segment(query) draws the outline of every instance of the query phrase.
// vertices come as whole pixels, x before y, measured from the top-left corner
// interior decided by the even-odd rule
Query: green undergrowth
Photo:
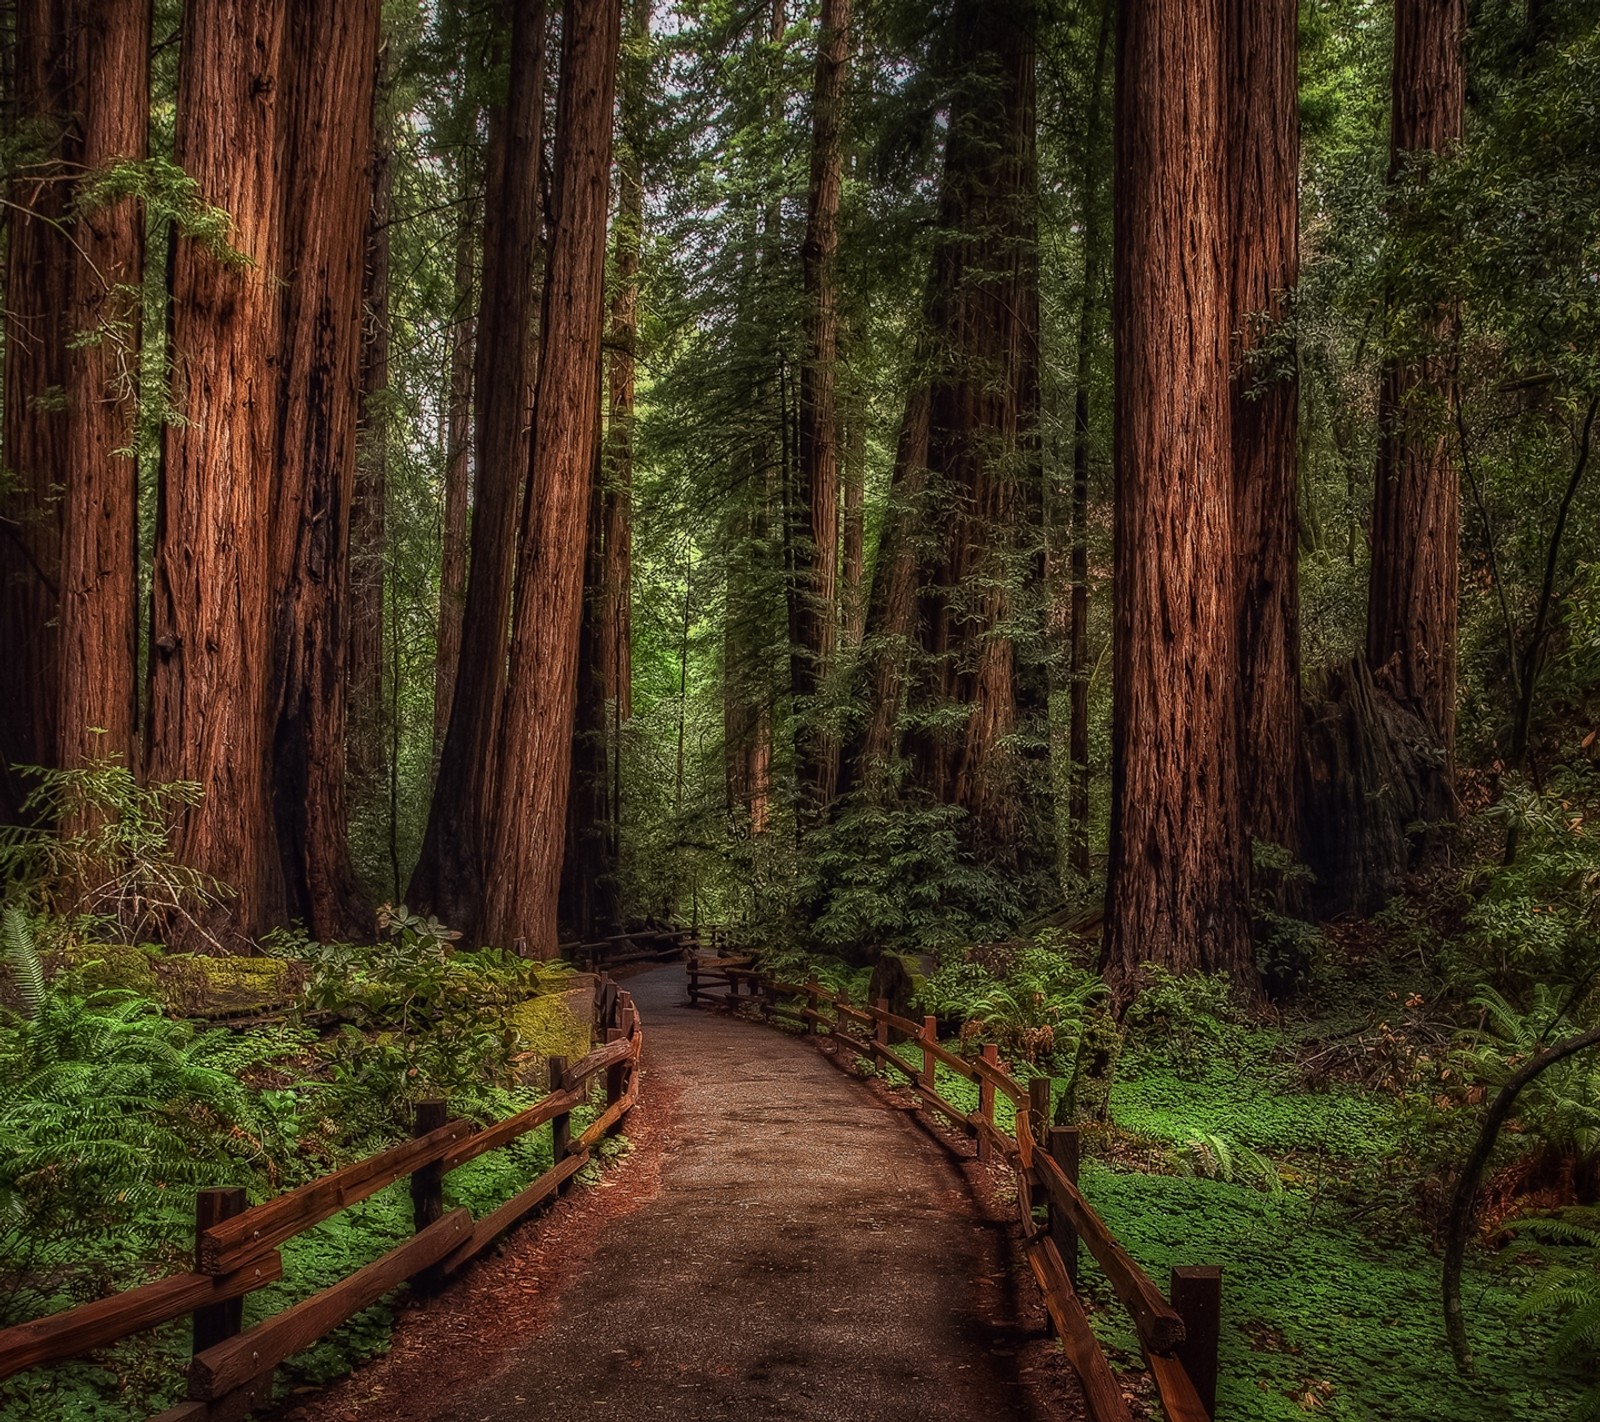
[[[1458,1377],[1442,1335],[1439,1262],[1422,1221],[1400,1209],[1380,1181],[1409,1174],[1400,1161],[1406,1140],[1403,1110],[1392,1096],[1341,1085],[1307,1091],[1277,1057],[1278,1033],[1254,1030],[1233,1035],[1227,1051],[1197,1067],[1176,1069],[1158,1054],[1132,1055],[1112,1092],[1112,1130],[1087,1133],[1084,1162],[1080,1179],[1086,1196],[1141,1265],[1164,1288],[1174,1265],[1221,1264],[1225,1282],[1219,1414],[1230,1422],[1289,1422],[1309,1416],[1360,1422],[1569,1422],[1585,1383],[1579,1373],[1551,1364],[1552,1324],[1527,1315],[1522,1299],[1547,1258],[1514,1247],[1473,1259],[1464,1290],[1481,1377]],[[1094,1307],[1094,1323],[1116,1368],[1143,1368],[1129,1317],[1085,1250],[1082,1254],[1082,1289]],[[1241,1173],[1233,1181],[1184,1170],[1185,1149],[1206,1140],[1262,1163],[1268,1181]],[[939,1064],[935,1089],[956,1109],[977,1107],[978,1086]],[[1010,1100],[996,1095],[995,1119],[1003,1131],[1015,1128]],[[893,1049],[910,1071],[920,1069],[921,1053],[909,1042]],[[879,1075],[904,1086],[902,1073],[880,1066]],[[1060,1105],[1065,1084],[1056,1080],[1052,1105]]]
[[[1370,1242],[1358,1222],[1330,1214],[1297,1190],[1275,1195],[1219,1181],[1117,1171],[1091,1160],[1082,1171],[1084,1193],[1135,1258],[1163,1286],[1175,1264],[1219,1264],[1224,1274],[1224,1325],[1220,1353],[1219,1415],[1233,1422],[1288,1422],[1311,1415],[1352,1422],[1564,1422],[1571,1417],[1580,1382],[1548,1363],[1549,1331],[1530,1324],[1517,1310],[1527,1278],[1516,1259],[1469,1271],[1465,1291],[1483,1376],[1471,1381],[1456,1376],[1443,1336],[1439,1298],[1440,1263],[1422,1242]],[[1121,1362],[1137,1366],[1136,1337],[1108,1285],[1085,1255],[1084,1289],[1097,1304],[1096,1327]]]
[[[37,1422],[45,1417],[67,1422],[127,1422],[182,1401],[182,1376],[189,1356],[189,1322],[182,1319],[100,1351],[93,1358],[34,1369],[0,1384],[0,1422]],[[246,1297],[244,1321],[246,1328],[335,1283],[406,1240],[413,1233],[409,1182],[403,1179],[282,1245],[284,1277]],[[280,1367],[276,1383],[280,1397],[296,1389],[324,1384],[388,1350],[401,1295],[389,1295]],[[511,1197],[550,1167],[553,1151],[548,1127],[452,1171],[445,1181],[446,1209],[465,1207],[479,1218]],[[574,1135],[598,1116],[599,1107],[586,1107],[572,1113]],[[613,1138],[597,1152],[602,1160],[627,1150],[625,1139]],[[577,1177],[581,1184],[596,1183],[600,1166],[593,1160]]]

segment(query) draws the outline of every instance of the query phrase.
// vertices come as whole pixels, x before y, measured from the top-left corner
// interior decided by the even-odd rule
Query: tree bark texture
[[[614,855],[622,818],[622,730],[632,715],[632,504],[634,449],[635,372],[639,334],[639,278],[644,216],[643,146],[647,140],[651,0],[631,0],[627,14],[627,38],[623,56],[617,162],[618,203],[613,235],[615,287],[610,306],[610,351],[607,366],[607,421],[603,447],[601,600],[595,627],[595,657],[605,709],[604,737],[610,786],[607,818]]]
[[[1450,451],[1449,352],[1456,328],[1455,312],[1441,308],[1423,318],[1422,351],[1390,355],[1382,370],[1379,400],[1379,444],[1372,516],[1366,655],[1380,685],[1430,726],[1453,762],[1459,581],[1459,473]],[[1390,157],[1390,183],[1397,183],[1423,155],[1446,154],[1462,137],[1465,86],[1463,51],[1466,0],[1398,0],[1395,8]],[[1403,194],[1397,193],[1390,217],[1402,237],[1410,225]],[[1391,296],[1391,320],[1399,313]]]
[[[1034,45],[1037,16],[1030,0],[975,0],[956,13],[957,59],[940,222],[953,237],[940,244],[929,289],[936,364],[929,397],[929,488],[942,512],[943,547],[920,589],[921,697],[928,705],[954,704],[967,709],[965,722],[956,733],[918,733],[911,746],[919,783],[937,799],[965,807],[987,847],[1014,845],[1020,828],[1020,763],[1007,744],[1017,718],[1016,656],[1007,623],[1012,612],[1017,547],[1036,478],[1038,313]]]
[[[1068,863],[1086,881],[1090,872],[1089,803],[1089,686],[1091,673],[1088,638],[1089,602],[1088,530],[1092,428],[1091,386],[1108,251],[1105,215],[1106,197],[1096,180],[1103,142],[1105,81],[1114,19],[1112,4],[1107,0],[1102,9],[1079,180],[1082,197],[1083,277],[1076,345],[1070,509],[1070,588],[1068,618],[1069,661],[1068,796]]]
[[[371,196],[366,222],[361,373],[361,433],[350,527],[349,703],[348,770],[356,795],[376,795],[386,758],[384,675],[384,610],[388,451],[393,416],[388,404],[392,326],[390,303],[390,228],[393,182],[393,118],[389,93],[391,52],[387,42],[381,48],[376,79],[369,166],[364,190]]]
[[[281,214],[278,162],[285,6],[253,0],[191,0],[184,15],[174,156],[207,200],[231,216],[230,244],[244,260],[228,260],[192,236],[174,235],[172,337],[181,423],[166,425],[153,572],[148,769],[152,781],[196,781],[205,798],[181,823],[174,846],[181,861],[232,886],[236,894],[210,931],[215,942],[253,937],[281,916],[284,900],[271,802],[272,701],[269,694],[274,624],[263,591],[272,587],[273,480],[268,476],[277,412],[277,354],[282,303],[276,258]]]
[[[460,655],[467,583],[468,521],[472,467],[473,376],[476,340],[473,269],[476,256],[474,233],[478,204],[469,202],[462,206],[456,240],[455,271],[456,305],[450,332],[448,408],[446,418],[446,458],[434,698],[434,745],[436,754],[442,747],[448,726]]]
[[[138,769],[138,498],[133,444],[144,240],[143,207],[132,195],[85,202],[93,177],[118,161],[143,159],[147,149],[151,6],[138,0],[23,0],[15,12],[15,113],[19,123],[35,126],[44,150],[23,165],[13,183],[8,245],[4,461],[18,483],[0,514],[0,577],[3,581],[0,645],[16,689],[0,716],[0,812],[9,818],[16,808],[9,767],[14,761],[72,767],[110,756]]]
[[[371,927],[349,860],[345,766],[350,526],[356,475],[362,356],[361,332],[374,92],[382,0],[290,0],[279,164],[290,180],[282,186],[280,339],[271,595],[276,622],[273,669],[275,679],[274,802],[289,912],[322,941],[338,941]]]
[[[569,788],[568,765],[573,727],[593,444],[598,411],[613,106],[620,34],[620,7],[615,0],[569,0],[564,16],[551,230],[529,477],[519,536],[516,609],[505,707],[501,721],[495,792],[493,872],[488,883],[486,939],[538,956],[553,957],[557,943],[556,917]]]
[[[599,629],[606,614],[605,599],[607,595],[603,439],[597,420],[583,589],[583,613],[579,642],[576,704],[572,737],[566,847],[561,872],[559,925],[565,935],[582,943],[620,930],[615,877],[615,845],[611,831],[607,750],[608,714],[606,667],[600,655]]]
[[[820,819],[834,793],[838,770],[838,737],[820,722],[814,702],[831,673],[838,643],[839,453],[836,372],[838,350],[837,269],[842,172],[843,97],[849,58],[850,0],[823,0],[813,90],[813,130],[807,224],[801,259],[806,308],[806,350],[800,373],[798,513],[805,521],[794,544],[796,572],[791,593],[791,686],[797,714],[796,771],[801,826]]]
[[[1293,0],[1227,0],[1227,178],[1230,213],[1232,377],[1231,416],[1237,559],[1241,605],[1239,649],[1244,710],[1242,769],[1248,832],[1260,840],[1299,852],[1297,789],[1300,741],[1298,562],[1298,384],[1294,351],[1282,337],[1298,277],[1298,9]]]
[[[1119,13],[1116,118],[1116,379],[1115,616],[1112,831],[1104,966],[1114,995],[1124,1003],[1136,990],[1145,961],[1177,971],[1230,971],[1241,988],[1254,984],[1247,916],[1248,868],[1239,785],[1238,609],[1229,412],[1227,206],[1223,175],[1222,5],[1219,0],[1128,0]]]
[[[543,141],[545,18],[544,0],[514,0],[506,101],[492,112],[485,206],[486,227],[474,375],[476,407],[475,482],[468,582],[456,683],[422,850],[406,896],[412,907],[434,913],[471,938],[479,937],[489,863],[498,720],[504,696],[519,505],[528,466],[532,373],[533,277],[538,236],[539,167]]]

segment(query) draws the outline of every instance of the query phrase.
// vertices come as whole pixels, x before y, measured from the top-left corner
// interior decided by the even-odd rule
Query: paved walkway
[[[1017,1329],[1010,1321],[1013,1289],[999,1227],[982,1217],[956,1164],[938,1143],[807,1045],[753,1024],[685,1009],[683,970],[674,966],[631,979],[645,1027],[645,1101],[665,1088],[676,1098],[671,1146],[661,1156],[659,1193],[609,1224],[582,1276],[561,1292],[553,1323],[510,1361],[467,1385],[437,1417],[455,1422],[575,1422],[581,1419],[862,1419],[867,1422],[1029,1418],[1016,1376]]]

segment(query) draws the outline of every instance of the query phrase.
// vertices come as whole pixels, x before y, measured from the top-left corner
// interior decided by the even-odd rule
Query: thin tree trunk
[[[1300,678],[1298,583],[1298,384],[1295,360],[1282,335],[1298,277],[1298,7],[1295,0],[1227,0],[1227,182],[1230,213],[1232,369],[1231,413],[1236,547],[1241,605],[1239,649],[1244,710],[1242,761],[1247,832],[1297,855],[1299,848],[1297,780],[1300,750]]]
[[[552,222],[529,478],[519,537],[516,612],[494,787],[493,873],[488,882],[487,938],[545,958],[556,952],[556,918],[569,785],[566,767],[573,725],[593,439],[598,410],[613,102],[620,35],[620,7],[611,0],[569,0],[564,16]]]
[[[1459,597],[1459,475],[1449,450],[1449,352],[1458,325],[1453,311],[1441,309],[1424,318],[1424,337],[1434,348],[1421,355],[1390,356],[1384,362],[1379,399],[1379,444],[1372,518],[1366,656],[1380,685],[1428,725],[1452,764],[1455,732],[1456,640]],[[1463,52],[1466,0],[1398,0],[1395,9],[1390,156],[1390,182],[1398,182],[1418,157],[1447,153],[1462,137],[1465,83]],[[1413,225],[1402,195],[1396,195],[1392,217],[1401,233]],[[1437,807],[1439,814],[1453,813],[1453,797]],[[1391,295],[1391,316],[1399,315]]]
[[[610,310],[610,352],[608,366],[608,418],[604,449],[604,478],[601,491],[604,562],[602,604],[596,629],[597,659],[606,711],[605,739],[609,770],[608,819],[611,855],[616,856],[622,818],[622,735],[632,713],[631,600],[635,377],[638,336],[639,271],[643,229],[643,146],[647,139],[651,0],[631,0],[622,73],[617,164],[618,208],[613,234],[615,291]]]
[[[1113,5],[1107,0],[1102,7],[1079,181],[1082,200],[1083,281],[1076,346],[1070,527],[1068,860],[1072,869],[1086,881],[1090,873],[1089,810],[1089,762],[1088,545],[1089,465],[1092,434],[1091,385],[1107,252],[1103,214],[1105,197],[1098,179],[1104,128],[1104,91],[1113,22]]]
[[[865,632],[866,616],[865,560],[865,489],[866,461],[864,419],[858,414],[842,420],[842,526],[840,574],[841,644],[852,651],[861,644]]]
[[[519,500],[528,470],[534,257],[538,238],[538,190],[544,104],[545,14],[543,0],[513,0],[509,86],[505,104],[492,113],[485,212],[486,222],[474,380],[476,405],[475,492],[470,544],[471,560],[455,689],[422,850],[407,895],[412,906],[435,913],[472,939],[479,937],[491,852],[498,721],[504,696]]]
[[[796,765],[799,817],[802,828],[821,818],[834,794],[838,771],[838,738],[819,721],[815,700],[831,674],[838,638],[839,463],[836,370],[838,348],[837,263],[842,175],[843,96],[850,51],[850,0],[822,0],[813,93],[813,132],[807,226],[801,257],[806,309],[806,354],[800,370],[799,427],[799,512],[806,521],[796,547],[796,575],[792,585],[791,685],[797,720]]]
[[[460,655],[467,582],[468,520],[472,465],[473,378],[476,329],[473,301],[473,267],[476,257],[474,234],[477,204],[464,201],[460,212],[455,255],[455,310],[450,333],[449,393],[446,420],[446,459],[434,698],[433,743],[436,755],[442,747],[448,726]]]
[[[152,780],[197,782],[205,798],[179,825],[174,848],[182,861],[231,885],[236,894],[214,924],[214,937],[232,941],[253,938],[282,913],[283,888],[272,815],[270,677],[273,622],[264,593],[272,587],[270,460],[274,445],[281,295],[277,255],[281,208],[278,167],[284,5],[256,0],[192,0],[185,9],[174,156],[205,198],[230,214],[230,243],[247,261],[229,261],[194,236],[174,235],[172,342],[183,421],[166,425],[154,562],[148,772]]]
[[[1116,124],[1116,445],[1113,814],[1104,965],[1114,995],[1126,1003],[1147,961],[1175,971],[1230,971],[1241,990],[1255,989],[1247,918],[1248,870],[1239,779],[1238,632],[1229,417],[1227,215],[1223,168],[1222,8],[1220,0],[1128,0],[1119,14]]]
[[[348,760],[350,779],[358,795],[377,794],[386,755],[384,677],[385,652],[384,593],[388,452],[393,416],[388,406],[392,322],[390,304],[390,227],[393,181],[393,118],[389,90],[392,81],[390,47],[384,43],[378,61],[367,187],[370,199],[365,238],[363,342],[361,356],[361,435],[351,519],[349,651],[350,721]]]

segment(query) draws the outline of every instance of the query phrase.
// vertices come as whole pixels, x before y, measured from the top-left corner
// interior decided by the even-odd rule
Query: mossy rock
[[[282,959],[267,957],[170,955],[159,960],[156,966],[163,1001],[173,1010],[186,1013],[211,1013],[239,1011],[278,1005],[293,995],[304,967]]]
[[[592,989],[585,984],[579,987],[532,996],[505,1009],[504,1020],[516,1033],[521,1079],[530,1086],[547,1086],[547,1058],[562,1055],[573,1061],[589,1051],[591,1045],[593,1008]]]
[[[113,990],[132,992],[141,997],[155,999],[160,995],[155,963],[158,953],[151,947],[126,944],[86,944],[65,949],[62,955],[63,965],[74,971],[83,990],[90,992]]]

